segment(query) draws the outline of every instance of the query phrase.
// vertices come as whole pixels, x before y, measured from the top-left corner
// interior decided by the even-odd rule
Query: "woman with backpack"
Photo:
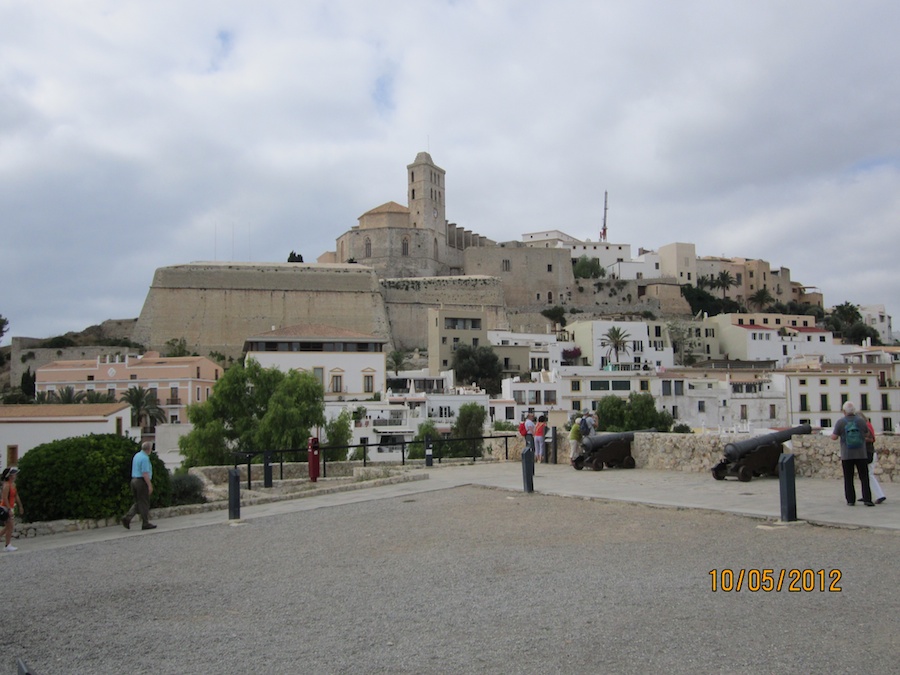
[[[835,425],[831,436],[831,440],[840,440],[840,452],[844,481],[845,497],[848,505],[853,506],[856,502],[856,495],[854,483],[854,468],[859,475],[862,488],[862,501],[867,506],[874,506],[872,500],[867,462],[866,441],[868,436],[867,421],[860,415],[856,414],[856,409],[854,404],[848,401],[843,404],[842,408],[844,415]]]

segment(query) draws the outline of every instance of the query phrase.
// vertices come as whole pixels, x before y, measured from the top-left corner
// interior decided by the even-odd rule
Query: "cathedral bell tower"
[[[428,152],[420,152],[413,163],[408,166],[408,199],[410,223],[410,227],[428,229],[444,234],[446,225],[445,210],[445,171],[436,165]]]

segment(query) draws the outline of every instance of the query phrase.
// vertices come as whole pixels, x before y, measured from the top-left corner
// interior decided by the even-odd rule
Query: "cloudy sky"
[[[284,261],[293,249],[312,262],[367,210],[391,200],[406,204],[406,165],[425,149],[446,172],[447,219],[498,241],[517,239],[524,233],[557,228],[579,238],[598,238],[605,190],[609,192],[609,241],[652,249],[677,241],[695,243],[698,254],[762,258],[790,269],[794,279],[823,290],[826,303],[882,304],[900,322],[900,39],[900,4],[889,0],[679,0],[446,0],[268,0],[264,1],[0,0],[0,312],[10,323],[8,336],[48,337],[115,318],[138,317],[155,268],[199,260]]]

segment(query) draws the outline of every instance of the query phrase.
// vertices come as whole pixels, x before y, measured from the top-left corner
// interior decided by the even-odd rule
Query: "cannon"
[[[629,431],[590,436],[581,440],[582,453],[572,460],[575,469],[581,471],[586,465],[596,471],[601,471],[605,467],[618,467],[630,469],[635,467],[635,461],[631,454],[631,444],[634,438],[635,431]],[[656,429],[648,429],[641,432],[654,432]]]
[[[779,458],[782,453],[782,444],[790,440],[793,435],[811,434],[811,427],[808,423],[792,428],[726,444],[724,450],[724,458],[710,470],[715,480],[724,480],[726,476],[736,476],[740,482],[749,482],[754,476],[777,475]]]

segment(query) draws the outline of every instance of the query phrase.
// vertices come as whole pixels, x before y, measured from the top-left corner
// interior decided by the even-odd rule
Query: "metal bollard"
[[[797,520],[796,490],[795,481],[795,459],[792,453],[781,454],[778,462],[779,466],[780,499],[781,505],[781,520],[784,522],[793,522]]]
[[[531,494],[534,490],[533,483],[535,453],[533,448],[526,447],[522,454],[522,467],[523,473],[524,491]]]
[[[264,488],[273,488],[273,477],[271,459],[271,451],[267,450],[264,453]]]
[[[228,478],[229,494],[229,520],[240,520],[240,471],[237,469],[230,469]]]

